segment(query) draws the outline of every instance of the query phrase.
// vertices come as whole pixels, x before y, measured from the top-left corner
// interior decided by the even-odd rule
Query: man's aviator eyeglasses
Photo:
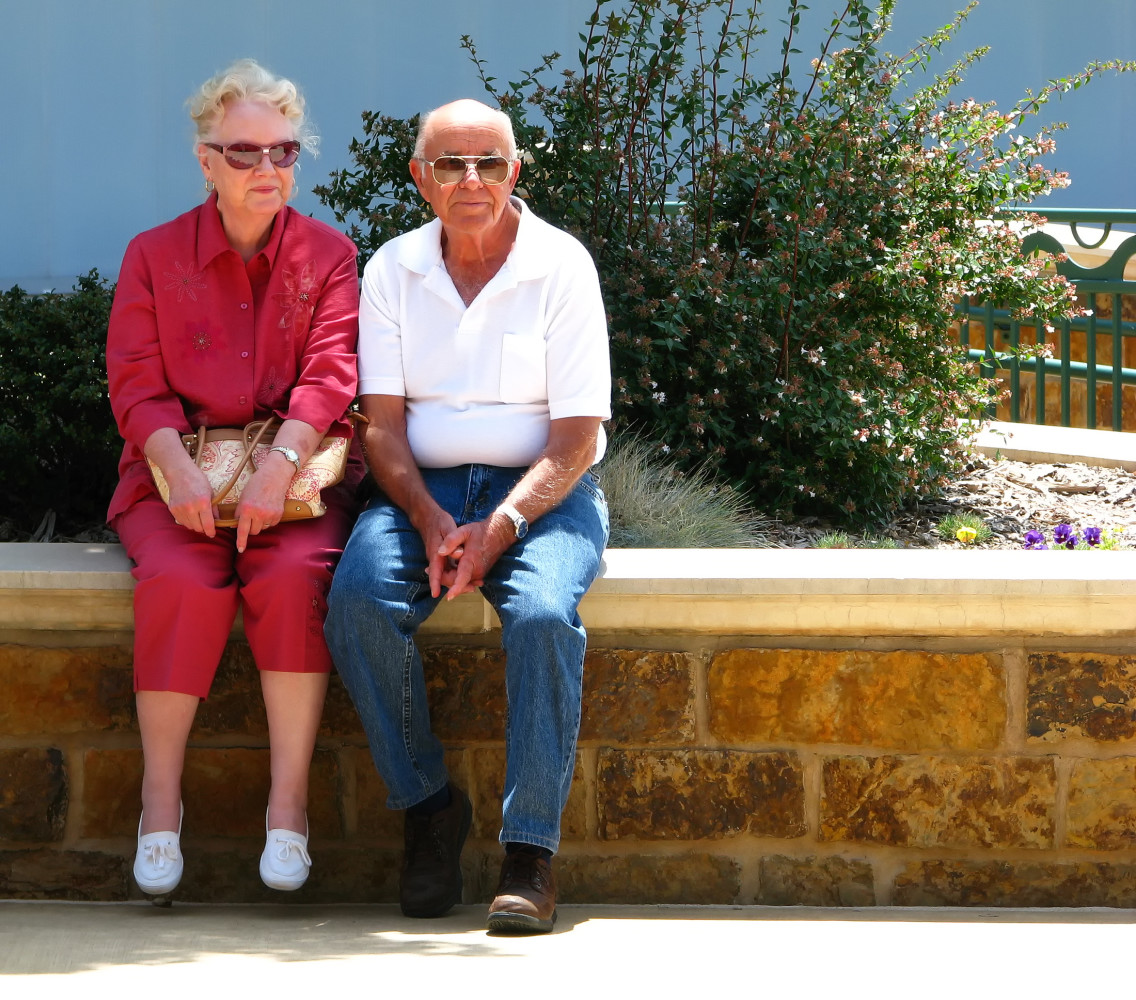
[[[253,143],[242,142],[234,143],[224,146],[211,142],[202,143],[207,147],[221,153],[231,167],[241,170],[253,169],[259,165],[267,154],[273,166],[282,168],[290,166],[296,162],[301,148],[300,142],[293,140],[278,143],[268,147],[263,147]]]
[[[432,161],[423,159],[431,168],[435,182],[441,185],[449,185],[461,182],[471,165],[483,184],[490,185],[499,185],[508,179],[512,160],[500,155],[470,156],[446,155],[438,157]]]

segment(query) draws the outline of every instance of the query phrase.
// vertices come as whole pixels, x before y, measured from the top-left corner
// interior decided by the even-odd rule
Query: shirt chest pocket
[[[507,403],[523,403],[544,402],[548,399],[545,339],[539,332],[507,332],[502,337],[500,376],[500,399]]]

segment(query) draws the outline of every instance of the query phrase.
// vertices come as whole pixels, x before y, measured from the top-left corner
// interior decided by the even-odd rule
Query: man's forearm
[[[559,504],[571,491],[580,478],[594,463],[600,418],[561,418],[551,422],[548,442],[544,450],[504,501],[517,509],[528,522],[532,523]]]

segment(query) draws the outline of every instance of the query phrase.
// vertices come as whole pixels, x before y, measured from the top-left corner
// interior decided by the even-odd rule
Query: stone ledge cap
[[[131,565],[121,544],[53,543],[0,543],[0,589],[99,590],[131,590],[134,585],[130,572]]]
[[[858,595],[1005,594],[1065,596],[1111,595],[1136,597],[1136,551],[888,550],[776,549],[610,549],[605,553],[603,573],[589,594],[597,596],[607,594],[790,595],[854,594]]]
[[[857,595],[1004,594],[1063,596],[1136,596],[1136,551],[893,550],[771,549],[608,549],[591,595],[669,595],[714,596],[853,594]],[[91,545],[80,543],[0,543],[0,590],[80,591],[133,589],[129,562],[119,544]]]

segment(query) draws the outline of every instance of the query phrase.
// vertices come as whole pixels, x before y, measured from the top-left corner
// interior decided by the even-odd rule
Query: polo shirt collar
[[[521,214],[514,246],[507,261],[507,265],[519,280],[531,280],[543,278],[551,272],[558,262],[555,254],[547,253],[547,234],[549,225],[531,212],[522,200],[514,196],[510,199],[519,210]]]
[[[217,205],[217,195],[214,191],[201,207],[198,224],[198,266],[202,268],[209,264],[212,260],[223,253],[233,250],[225,234]],[[268,242],[257,256],[264,258],[267,265],[271,270],[281,244],[290,208],[286,205],[275,217]]]

